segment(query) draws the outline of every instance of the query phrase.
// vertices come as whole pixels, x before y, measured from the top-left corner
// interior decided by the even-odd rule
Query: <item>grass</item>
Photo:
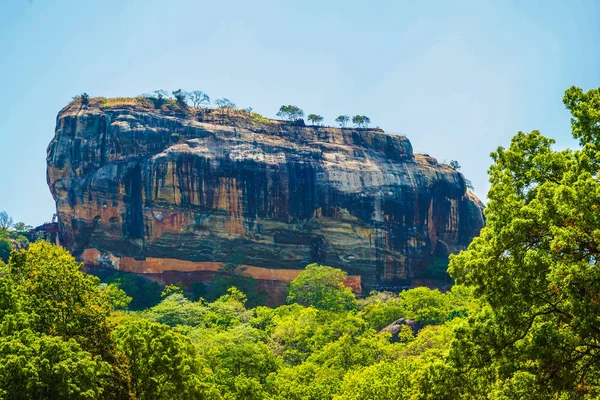
[[[174,99],[164,98],[160,108],[156,106],[154,101],[150,98],[142,96],[136,97],[117,97],[111,98],[97,97],[89,98],[88,105],[99,107],[103,109],[109,109],[128,108],[146,111],[161,111],[165,113],[184,113],[193,118],[193,115],[198,112],[208,112],[213,113],[215,112],[225,114],[229,117],[240,117],[244,119],[248,119],[255,123],[268,124],[276,122],[256,112],[232,108],[223,110],[221,109],[195,110],[191,108],[187,109],[182,108]],[[78,104],[82,102],[79,97],[73,100],[71,104]]]
[[[251,112],[251,118],[253,122],[258,123],[272,123],[272,120],[260,114],[255,112]]]
[[[125,106],[130,106],[132,107],[140,105],[141,102],[136,98],[126,97],[118,97],[112,98],[105,99],[101,106],[101,107],[106,108],[117,108]]]

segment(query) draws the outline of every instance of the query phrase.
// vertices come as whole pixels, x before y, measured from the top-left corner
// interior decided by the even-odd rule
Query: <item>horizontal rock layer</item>
[[[340,267],[368,287],[410,285],[417,282],[435,284],[440,277],[434,270],[451,253],[464,248],[483,226],[482,203],[467,189],[463,175],[425,155],[414,154],[408,138],[367,129],[309,127],[272,121],[258,123],[240,113],[217,115],[210,110],[199,113],[192,118],[133,108],[109,109],[72,103],[58,114],[56,133],[48,149],[48,182],[57,207],[61,243],[88,265],[94,264],[149,274],[177,271],[203,270],[202,266],[232,263],[255,269],[257,279],[289,281],[289,270],[299,270],[311,262]]]

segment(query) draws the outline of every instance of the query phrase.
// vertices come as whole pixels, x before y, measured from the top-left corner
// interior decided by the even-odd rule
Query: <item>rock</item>
[[[392,335],[391,342],[394,343],[399,341],[399,334],[403,326],[407,326],[411,329],[414,336],[416,336],[421,328],[420,324],[415,320],[411,319],[401,318],[380,330],[378,333],[389,333]]]
[[[407,137],[383,133],[380,129],[362,129],[319,127],[263,119],[256,123],[246,112],[205,110],[193,115],[164,112],[129,104],[120,108],[106,108],[92,98],[87,106],[73,102],[58,114],[55,136],[48,147],[48,184],[56,202],[60,242],[89,266],[101,266],[146,274],[213,272],[235,259],[238,271],[265,281],[290,282],[306,264],[314,262],[341,268],[351,275],[353,290],[360,291],[363,285],[409,286],[414,284],[441,285],[440,276],[427,267],[466,247],[483,225],[482,204],[466,187],[464,175],[426,155],[415,154]]]

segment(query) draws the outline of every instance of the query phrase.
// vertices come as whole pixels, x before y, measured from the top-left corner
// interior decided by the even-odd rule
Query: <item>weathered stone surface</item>
[[[418,332],[422,327],[416,320],[404,318],[395,321],[390,324],[379,331],[379,333],[391,333],[391,342],[394,343],[399,341],[399,334],[403,326],[409,327],[415,337],[418,333]]]
[[[362,285],[404,286],[414,283],[436,284],[428,266],[465,247],[483,226],[482,204],[466,187],[463,175],[425,155],[414,154],[407,137],[386,134],[379,130],[293,126],[277,121],[256,123],[243,114],[218,115],[213,111],[205,111],[192,118],[134,108],[106,109],[96,105],[70,104],[58,114],[56,134],[48,148],[48,182],[57,207],[61,243],[89,265],[102,265],[140,273],[207,271],[237,258],[247,274],[264,280],[289,281],[308,263],[315,262],[341,268],[357,278],[355,291]]]

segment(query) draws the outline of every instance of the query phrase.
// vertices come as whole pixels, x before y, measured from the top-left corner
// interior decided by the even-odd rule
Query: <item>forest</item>
[[[0,399],[523,399],[594,399],[600,395],[600,242],[600,88],[587,91],[574,87],[566,91],[563,102],[572,115],[572,136],[580,142],[579,149],[554,150],[554,140],[536,131],[516,134],[507,148],[501,147],[491,154],[493,162],[489,170],[490,189],[485,211],[486,225],[465,251],[450,257],[448,272],[455,282],[447,292],[421,287],[396,293],[375,292],[358,299],[342,283],[347,275],[337,268],[311,264],[290,284],[286,305],[272,308],[248,304],[247,292],[233,286],[213,301],[194,297],[175,284],[164,288],[157,304],[144,308],[130,306],[134,300],[117,281],[105,282],[81,271],[81,266],[65,249],[40,240],[10,254],[7,263],[0,262]],[[394,331],[385,328],[396,321],[399,328]]]

